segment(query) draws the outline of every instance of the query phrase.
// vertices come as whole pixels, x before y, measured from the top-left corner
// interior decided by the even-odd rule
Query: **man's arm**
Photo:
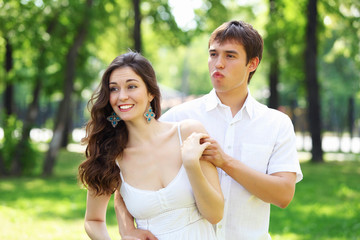
[[[239,161],[224,153],[219,144],[213,139],[207,139],[211,144],[204,152],[200,160],[207,160],[224,171],[252,194],[264,201],[275,205],[279,207],[284,208],[288,206],[294,196],[296,180],[296,173],[292,172],[278,172],[270,175],[259,172],[249,167],[240,161]]]
[[[114,206],[117,220],[119,229],[119,232],[123,239],[130,239],[151,240],[157,240],[157,238],[150,232],[149,231],[136,228],[134,224],[134,219],[127,209],[125,204],[120,194],[119,190],[116,190],[114,194]]]

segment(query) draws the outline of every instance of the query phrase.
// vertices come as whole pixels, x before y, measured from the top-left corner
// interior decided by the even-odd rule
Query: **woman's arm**
[[[183,163],[193,190],[197,206],[200,212],[210,223],[215,224],[221,220],[223,216],[224,206],[224,200],[219,181],[218,174],[215,166],[209,162],[199,160],[203,152],[210,143],[201,143],[201,140],[208,137],[204,128],[199,122],[187,120],[181,124],[182,131],[182,135],[186,136],[193,132],[183,143],[181,151]]]
[[[133,216],[129,213],[124,202],[120,193],[119,189],[115,191],[114,196],[114,206],[120,234],[123,240],[124,239],[131,239],[152,240],[157,240],[157,238],[150,232],[146,230],[138,229],[136,228],[134,224],[134,220]]]
[[[85,230],[90,238],[93,240],[103,240],[110,239],[106,226],[106,211],[109,200],[112,195],[107,195],[95,196],[91,190],[88,190],[87,197],[86,211],[85,218]]]

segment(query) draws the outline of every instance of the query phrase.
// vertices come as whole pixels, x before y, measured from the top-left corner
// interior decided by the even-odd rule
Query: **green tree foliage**
[[[323,96],[322,101],[324,118],[323,118],[325,130],[342,133],[346,129],[352,136],[355,118],[359,119],[360,115],[359,111],[347,105],[351,104],[359,104],[360,82],[359,84],[360,75],[359,71],[360,65],[360,51],[359,47],[360,31],[360,8],[356,1],[342,1],[340,4],[333,1],[321,1],[319,12],[321,16],[323,29],[323,37],[319,39],[322,47],[320,53],[320,77],[323,82]]]
[[[0,111],[4,112],[13,105],[12,113],[23,122],[17,129],[18,134],[16,139],[7,134],[5,139],[0,140],[0,167],[10,159],[14,159],[23,171],[25,167],[23,159],[27,155],[26,151],[18,151],[9,159],[10,149],[8,144],[13,143],[19,149],[23,149],[27,146],[33,146],[29,137],[30,130],[35,127],[55,127],[56,114],[62,101],[65,97],[69,99],[68,105],[75,108],[66,111],[73,114],[68,115],[65,129],[82,126],[86,120],[84,116],[86,103],[99,81],[103,69],[118,55],[136,47],[133,37],[135,21],[132,1],[118,0],[81,0],[77,1],[59,0],[0,0]],[[278,105],[292,106],[304,111],[307,106],[304,68],[306,64],[304,60],[307,1],[273,0],[277,7],[270,18],[269,0],[246,1],[232,0],[202,0],[194,9],[194,21],[191,27],[180,28],[176,21],[170,1],[140,0],[139,4],[141,28],[142,53],[153,63],[160,83],[191,95],[200,95],[208,92],[211,88],[207,66],[208,53],[207,48],[209,33],[225,21],[235,19],[250,22],[265,38],[264,58],[250,86],[259,91],[251,91],[254,95],[265,103],[267,97],[265,93],[268,88],[268,74],[273,68],[270,63],[275,55],[278,60],[278,84]],[[360,57],[358,41],[360,37],[359,4],[351,0],[337,1],[318,0],[317,6],[318,10],[317,34],[318,54],[317,60],[320,95],[322,130],[339,132],[348,131],[358,135],[360,112],[359,113],[360,98],[359,81]],[[81,44],[77,46],[74,57],[69,57],[75,39],[85,27],[86,35]],[[3,114],[0,120],[0,127],[10,132],[8,115]],[[72,69],[70,95],[65,88],[70,69]],[[12,64],[6,64],[7,44],[11,47],[10,57]],[[87,1],[91,2],[92,6],[89,12],[85,14]],[[88,26],[82,27],[83,21],[88,21]]]

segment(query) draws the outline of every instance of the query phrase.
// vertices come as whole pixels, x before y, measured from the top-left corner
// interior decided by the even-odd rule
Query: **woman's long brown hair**
[[[127,144],[128,140],[128,130],[124,122],[120,121],[114,129],[110,122],[106,119],[113,111],[109,101],[110,94],[109,83],[109,79],[112,72],[116,69],[124,67],[130,67],[136,74],[140,76],[145,83],[148,91],[155,97],[151,103],[153,110],[156,115],[157,120],[161,114],[160,100],[161,96],[159,87],[157,83],[155,72],[150,62],[140,54],[135,52],[129,52],[115,58],[105,71],[103,75],[101,83],[91,98],[88,103],[88,109],[90,109],[91,117],[86,126],[86,136],[82,139],[82,143],[87,145],[85,153],[87,159],[78,167],[79,179],[85,187],[94,191],[95,195],[111,195],[116,189],[120,182],[120,170],[116,164],[116,158],[121,155]]]

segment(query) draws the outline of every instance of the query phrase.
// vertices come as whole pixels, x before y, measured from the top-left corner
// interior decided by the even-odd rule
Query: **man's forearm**
[[[263,173],[257,171],[247,166],[243,163],[237,160],[232,158],[231,160],[227,161],[222,167],[223,170],[236,181],[240,184],[252,194],[266,202],[268,202],[283,208],[287,206],[293,197],[295,189],[296,173],[290,172],[281,172],[270,175]]]

